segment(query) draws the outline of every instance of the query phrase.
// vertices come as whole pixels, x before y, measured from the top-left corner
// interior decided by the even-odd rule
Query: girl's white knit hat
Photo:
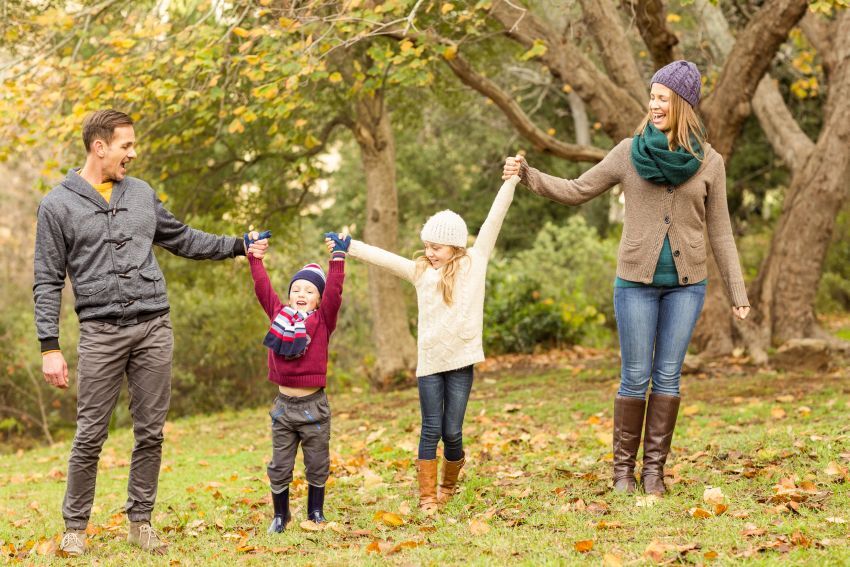
[[[450,210],[445,210],[437,213],[430,217],[424,225],[420,235],[423,241],[437,244],[448,245],[465,248],[467,246],[468,232],[466,224],[460,215]]]

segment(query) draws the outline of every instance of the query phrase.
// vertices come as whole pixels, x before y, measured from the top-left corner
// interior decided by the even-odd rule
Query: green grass
[[[684,377],[682,408],[667,471],[672,472],[672,494],[654,503],[639,496],[611,494],[609,481],[612,402],[617,383],[617,359],[610,355],[551,370],[516,369],[477,375],[464,429],[468,458],[459,496],[434,519],[416,513],[414,460],[420,414],[415,390],[386,394],[355,392],[330,396],[333,410],[332,471],[325,511],[338,529],[313,532],[300,528],[306,505],[306,488],[299,456],[292,496],[294,521],[284,535],[270,536],[264,533],[272,514],[264,466],[271,455],[267,408],[179,420],[168,424],[155,525],[172,545],[166,558],[147,557],[126,544],[126,520],[123,513],[132,437],[130,431],[114,431],[105,447],[101,463],[86,564],[263,565],[275,562],[309,565],[495,565],[650,564],[654,562],[772,565],[850,565],[850,522],[850,495],[846,470],[850,462],[850,384],[844,371],[822,376],[779,374],[731,365],[716,365],[708,374]],[[69,443],[0,457],[0,549],[5,557],[36,565],[61,561],[51,554],[62,531],[61,504]],[[688,513],[693,508],[713,509],[702,497],[706,487],[720,487],[729,509],[701,520]],[[400,514],[405,524],[395,528],[375,519],[379,510]],[[576,551],[582,541],[593,541],[590,552]],[[779,482],[794,488],[778,495]]]

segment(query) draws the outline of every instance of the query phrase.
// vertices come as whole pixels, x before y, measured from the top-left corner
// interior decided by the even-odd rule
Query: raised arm
[[[339,310],[342,302],[342,296],[345,273],[344,269],[345,265],[344,255],[339,259],[334,259],[329,262],[329,266],[325,289],[322,295],[321,303],[319,307],[319,312],[327,325],[329,334],[334,331],[337,323]]]
[[[519,174],[522,183],[535,193],[560,203],[574,206],[582,204],[610,189],[615,185],[621,182],[625,165],[629,161],[630,139],[623,141],[610,151],[603,160],[574,180],[560,178],[543,173],[534,168],[530,167],[524,159],[520,161],[520,170]]]
[[[519,176],[514,176],[503,183],[492,205],[487,217],[480,230],[473,247],[472,248],[487,257],[491,255],[493,250],[504,219],[510,206],[514,196],[516,186],[519,181]]]
[[[348,252],[350,256],[356,258],[384,269],[390,272],[400,278],[413,283],[415,274],[415,262],[407,259],[374,246],[369,245],[357,240],[352,240]]]
[[[259,302],[263,308],[270,320],[274,319],[283,307],[283,305],[274,290],[269,277],[264,267],[263,260],[249,254],[248,259],[254,284],[255,293]]]
[[[171,212],[166,209],[160,199],[154,195],[156,215],[156,230],[153,242],[175,255],[197,260],[206,259],[220,260],[246,254],[242,238],[236,237],[215,235],[192,228],[177,219]]]
[[[733,307],[749,306],[747,294],[733,233],[727,203],[725,166],[722,158],[719,154],[714,157],[720,163],[718,167],[707,192],[706,201],[706,221],[709,241]]]

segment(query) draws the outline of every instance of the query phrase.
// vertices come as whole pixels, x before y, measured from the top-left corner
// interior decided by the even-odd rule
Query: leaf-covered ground
[[[503,359],[477,373],[465,427],[468,461],[459,496],[437,517],[426,518],[416,513],[414,457],[418,436],[418,403],[415,391],[379,394],[362,391],[330,395],[333,410],[332,471],[325,511],[332,523],[322,531],[305,530],[306,489],[300,456],[292,489],[294,521],[284,535],[265,534],[272,513],[264,466],[270,456],[269,420],[265,408],[169,422],[154,522],[171,544],[168,557],[148,557],[127,545],[123,507],[132,441],[130,431],[115,431],[108,440],[100,464],[95,508],[89,530],[89,564],[229,565],[233,564],[400,565],[634,565],[660,563],[787,565],[850,565],[850,382],[845,369],[821,375],[783,374],[738,365],[731,359],[684,379],[683,402],[668,470],[672,494],[662,499],[612,494],[609,487],[613,398],[617,384],[617,354],[576,351],[542,357]],[[60,511],[69,445],[66,441],[52,447],[0,457],[0,551],[6,560],[35,564],[66,562],[54,555],[63,526]]]

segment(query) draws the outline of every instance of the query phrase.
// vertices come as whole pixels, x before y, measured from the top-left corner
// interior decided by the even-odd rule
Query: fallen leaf
[[[829,523],[842,524],[846,523],[846,520],[840,517],[828,517],[824,520]]]
[[[689,509],[689,515],[695,518],[700,519],[705,519],[709,518],[713,515],[708,511],[698,507]]]
[[[421,541],[407,540],[399,543],[394,546],[387,554],[392,554],[397,553],[405,549],[409,549],[417,547],[424,543]]]
[[[583,540],[575,542],[574,547],[575,550],[580,553],[586,553],[592,550],[594,545],[594,540]]]
[[[700,412],[699,411],[700,409],[698,405],[689,405],[691,406],[687,406],[682,410],[682,414],[685,416],[691,416],[695,415]]]
[[[651,494],[650,495],[640,496],[635,497],[635,503],[637,507],[646,507],[648,508],[653,506],[659,501],[659,497],[655,495]]]
[[[774,419],[784,419],[787,415],[785,410],[780,407],[776,406],[771,409],[770,415]]]
[[[469,523],[469,527],[470,533],[477,536],[486,534],[491,530],[491,526],[486,522],[476,519],[471,519]]]
[[[721,515],[728,510],[728,505],[724,504],[715,504],[713,510],[714,515],[717,516]]]
[[[315,532],[322,531],[326,528],[323,524],[319,524],[310,520],[303,520],[299,525],[302,529],[306,531],[310,531]]]
[[[621,567],[624,565],[623,561],[621,557],[610,553],[605,553],[603,556],[603,567]]]
[[[387,526],[392,527],[398,527],[404,525],[404,521],[402,517],[394,513],[381,510],[375,513],[372,520],[380,522]]]
[[[721,487],[705,487],[703,494],[703,501],[709,504],[715,505],[718,504],[724,504],[726,501],[726,497],[723,493]]]

